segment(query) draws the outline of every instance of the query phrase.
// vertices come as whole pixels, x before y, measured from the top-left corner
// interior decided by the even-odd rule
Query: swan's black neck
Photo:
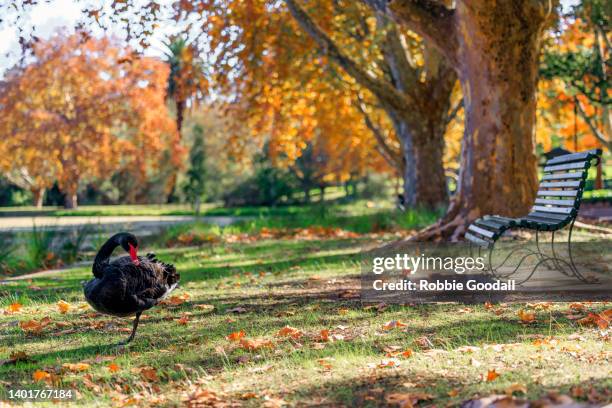
[[[96,278],[102,278],[104,273],[104,268],[107,264],[115,248],[123,244],[124,240],[125,240],[131,236],[135,239],[132,234],[126,233],[118,233],[113,236],[106,241],[102,246],[98,252],[95,258],[92,270],[93,273]]]

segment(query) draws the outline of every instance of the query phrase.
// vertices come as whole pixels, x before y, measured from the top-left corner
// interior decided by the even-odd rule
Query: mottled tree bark
[[[525,214],[533,202],[537,184],[534,133],[538,57],[542,32],[552,7],[552,2],[536,0],[501,0],[494,2],[483,0],[458,0],[455,10],[451,10],[432,0],[398,0],[390,2],[379,0],[367,0],[371,4],[385,12],[431,41],[454,65],[460,79],[464,95],[466,122],[462,153],[458,190],[445,217],[436,224],[417,235],[415,239],[460,238],[468,224],[476,218],[485,214],[496,214],[512,216]]]

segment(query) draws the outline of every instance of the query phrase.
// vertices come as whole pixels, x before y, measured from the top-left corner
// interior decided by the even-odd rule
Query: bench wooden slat
[[[525,220],[529,222],[545,224],[551,226],[555,226],[563,222],[564,221],[559,221],[539,218],[539,217],[528,216],[523,218]]]
[[[566,163],[589,159],[594,157],[592,156],[600,156],[603,150],[599,149],[593,149],[588,151],[570,154],[559,156],[551,159],[547,161],[547,165]]]
[[[498,235],[494,232],[477,226],[473,224],[469,226],[468,230],[478,234],[484,237],[490,238],[493,239]]]
[[[576,179],[580,179],[586,176],[584,171],[579,171],[577,172],[561,173],[557,173],[545,174],[542,178],[542,180],[555,180]]]
[[[505,217],[497,215],[491,215],[485,217],[486,220],[490,220],[501,223],[511,226],[515,223],[515,219]]]
[[[496,221],[492,219],[479,219],[474,222],[474,223],[479,226],[496,230],[505,229],[508,225],[509,224],[497,221]]]
[[[564,200],[548,199],[538,198],[535,200],[535,204],[540,204],[558,206],[566,206],[575,207],[577,203],[576,204],[576,200]]]
[[[548,166],[544,167],[544,172],[548,172],[563,171],[575,169],[585,169],[589,167],[591,162],[587,161],[580,161],[582,162],[577,162],[558,165],[552,166]]]
[[[563,197],[577,197],[578,195],[578,190],[539,190],[537,193],[538,196]]]
[[[540,187],[555,188],[581,188],[583,184],[583,180],[577,180],[575,181],[551,182],[544,182],[540,183]]]
[[[563,207],[545,206],[533,205],[533,210],[540,212],[548,212],[562,214],[570,214],[574,211],[574,207]]]
[[[489,248],[490,248],[492,244],[491,242],[478,237],[468,232],[465,233],[465,238],[474,243],[482,247]]]
[[[558,221],[564,221],[568,219],[567,215],[558,214],[554,213],[544,213],[535,211],[530,213],[526,216],[536,217],[549,220]]]

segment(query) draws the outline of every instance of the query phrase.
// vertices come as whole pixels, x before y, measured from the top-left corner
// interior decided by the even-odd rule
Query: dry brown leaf
[[[178,319],[176,320],[179,325],[187,325],[189,321],[189,319],[188,315],[183,315]]]
[[[190,295],[186,293],[184,293],[180,295],[174,295],[160,302],[162,304],[170,306],[178,306],[183,304],[188,301],[189,301],[190,297]]]
[[[318,364],[322,366],[325,370],[331,370],[332,368],[331,360],[332,359],[328,358],[317,359]]]
[[[385,399],[386,403],[392,405],[396,405],[402,408],[411,408],[415,406],[419,401],[431,400],[434,396],[431,394],[420,392],[415,392],[413,393],[393,393],[386,395]]]
[[[6,365],[15,364],[19,362],[24,362],[30,360],[30,357],[23,351],[16,351],[11,353],[8,359],[0,360],[0,366]]]
[[[46,317],[38,321],[33,319],[26,321],[20,321],[19,326],[22,330],[28,334],[39,334],[45,326],[46,327],[51,321],[50,317]]]
[[[511,385],[507,387],[506,387],[504,391],[506,395],[511,396],[515,393],[521,393],[526,394],[527,392],[527,387],[523,384],[517,383],[515,383]]]
[[[260,339],[248,339],[242,338],[244,339],[240,339],[240,346],[244,349],[250,351],[254,351],[258,350],[262,348],[273,348],[273,344],[270,340]]]
[[[521,322],[524,323],[531,323],[535,322],[536,318],[535,317],[535,313],[526,311],[524,309],[520,309],[518,312],[518,316]]]
[[[612,317],[612,309],[610,309],[598,314],[596,313],[590,313],[585,317],[581,319],[577,320],[577,323],[584,326],[590,326],[597,327],[602,330],[608,329],[610,321]]]
[[[300,338],[303,334],[299,329],[293,327],[287,326],[285,326],[277,332],[277,336],[284,337],[290,337],[294,339],[296,339]]]
[[[90,368],[90,364],[84,363],[66,363],[62,364],[63,368],[72,372],[81,372],[86,371]]]
[[[389,331],[395,328],[407,327],[406,326],[408,325],[398,320],[387,321],[383,326],[382,329],[386,331]]]
[[[158,377],[156,369],[152,367],[141,367],[139,371],[142,378],[150,382],[155,382],[159,381],[159,377]]]

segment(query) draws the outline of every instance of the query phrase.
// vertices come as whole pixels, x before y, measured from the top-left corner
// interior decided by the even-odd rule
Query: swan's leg
[[[125,345],[129,343],[134,339],[137,329],[139,322],[140,317],[142,312],[137,312],[135,316],[135,318],[133,322],[133,327],[132,331],[130,335],[126,341],[120,343],[121,345]]]

